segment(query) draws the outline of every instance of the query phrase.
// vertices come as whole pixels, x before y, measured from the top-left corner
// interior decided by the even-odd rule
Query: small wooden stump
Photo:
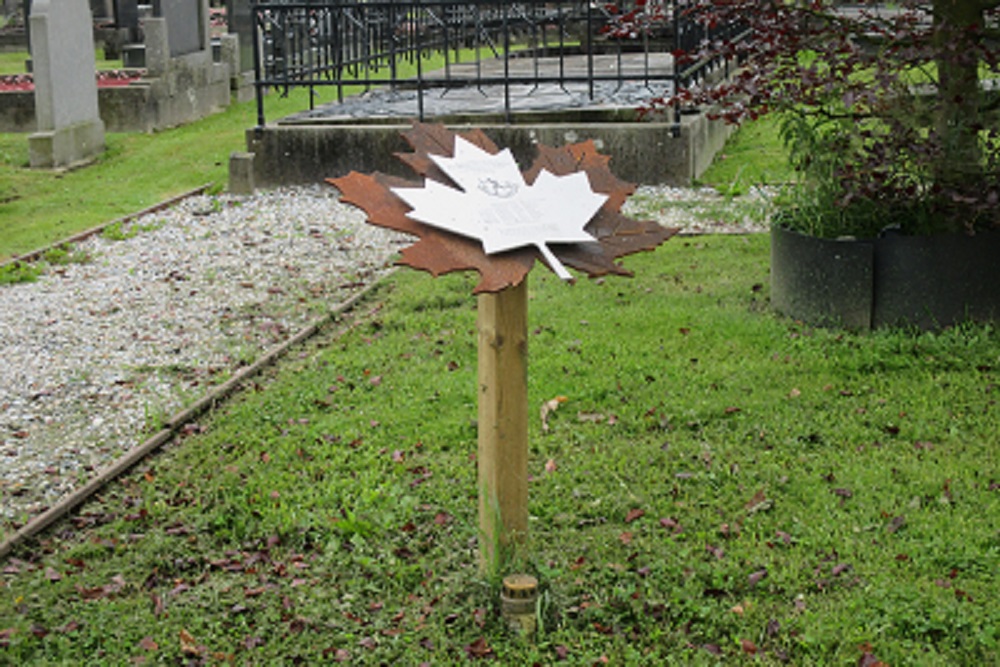
[[[528,529],[528,411],[527,388],[527,278],[518,284],[494,293],[483,293],[478,296],[478,481],[479,485],[480,565],[484,572],[499,572],[509,546],[524,538]]]

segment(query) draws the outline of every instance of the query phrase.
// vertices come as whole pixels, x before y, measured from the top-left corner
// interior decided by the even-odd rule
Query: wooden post
[[[480,536],[480,566],[485,572],[499,573],[507,546],[524,538],[528,528],[528,413],[527,390],[527,277],[519,284],[495,293],[483,293],[478,298],[478,468]]]

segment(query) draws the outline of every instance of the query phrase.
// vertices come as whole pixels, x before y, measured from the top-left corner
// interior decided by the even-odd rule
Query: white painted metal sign
[[[454,157],[429,156],[462,190],[457,190],[432,180],[426,180],[423,188],[393,188],[392,192],[412,208],[407,217],[425,224],[481,241],[485,252],[491,254],[527,246],[536,246],[558,277],[570,281],[573,277],[545,244],[552,243],[597,242],[584,228],[608,197],[592,191],[587,174],[580,172],[561,177],[542,170],[533,185],[526,184],[509,150],[492,155],[456,136]]]

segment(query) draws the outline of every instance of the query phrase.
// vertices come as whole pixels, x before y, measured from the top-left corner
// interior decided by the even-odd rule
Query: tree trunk
[[[935,182],[942,187],[948,197],[976,188],[983,176],[983,166],[978,134],[981,127],[979,74],[980,56],[975,44],[982,38],[984,15],[980,3],[975,0],[934,0],[935,55],[938,75],[938,92],[935,129],[942,143],[940,155],[934,172]],[[949,216],[941,224],[950,231],[960,231],[966,221]]]

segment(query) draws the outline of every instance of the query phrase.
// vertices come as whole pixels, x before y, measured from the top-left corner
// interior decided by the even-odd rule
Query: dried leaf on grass
[[[198,645],[198,644],[194,637],[186,630],[182,628],[179,632],[180,647],[183,654],[189,656],[199,656],[204,652],[204,648]]]
[[[540,411],[540,416],[542,428],[542,431],[546,433],[550,430],[549,421],[550,414],[557,410],[562,403],[566,402],[569,398],[560,395],[546,401],[542,405]]]

